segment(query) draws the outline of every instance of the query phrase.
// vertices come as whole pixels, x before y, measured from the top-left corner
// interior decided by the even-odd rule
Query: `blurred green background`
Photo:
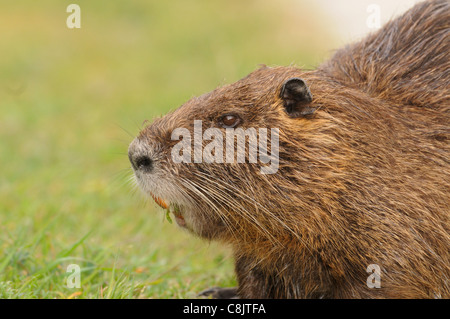
[[[177,107],[190,98],[241,78],[261,65],[296,65],[303,68],[313,68],[328,57],[336,46],[332,28],[311,1],[159,1],[137,0],[131,1],[81,0],[74,2],[81,7],[81,29],[69,29],[66,25],[68,1],[54,0],[2,1],[0,15],[0,298],[188,298],[209,287],[235,285],[231,253],[227,247],[200,240],[164,220],[164,214],[130,183],[132,173],[126,153],[128,145],[141,128],[143,122]],[[67,288],[68,264],[77,264],[82,268],[80,288]]]

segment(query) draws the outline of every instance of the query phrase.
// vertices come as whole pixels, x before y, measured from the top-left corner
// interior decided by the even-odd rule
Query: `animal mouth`
[[[154,194],[150,193],[151,197],[153,198],[157,205],[161,207],[166,210],[166,217],[171,223],[171,220],[168,213],[172,213],[175,218],[175,220],[180,227],[186,227],[186,222],[184,217],[182,213],[182,210],[180,206],[174,203],[167,204],[167,202],[163,199],[154,195]]]

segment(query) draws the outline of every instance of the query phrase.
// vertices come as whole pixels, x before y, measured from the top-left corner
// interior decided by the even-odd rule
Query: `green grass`
[[[231,253],[228,247],[203,241],[164,221],[164,213],[129,183],[131,172],[126,154],[128,145],[142,126],[143,121],[165,113],[192,97],[243,77],[262,63],[269,65],[297,65],[311,69],[330,54],[332,37],[323,30],[320,17],[312,6],[285,1],[271,3],[259,1],[127,1],[77,1],[81,8],[81,29],[72,30],[65,27],[67,2],[56,0],[2,2],[0,17],[0,298],[190,298],[210,286],[235,286]],[[81,266],[81,285],[80,289],[67,287],[67,267],[70,263]]]

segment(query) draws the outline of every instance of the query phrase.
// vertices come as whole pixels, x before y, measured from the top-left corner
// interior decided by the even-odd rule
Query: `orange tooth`
[[[152,193],[151,195],[152,197],[157,204],[161,207],[165,209],[168,209],[169,207],[166,203],[165,201],[158,197],[155,197]]]

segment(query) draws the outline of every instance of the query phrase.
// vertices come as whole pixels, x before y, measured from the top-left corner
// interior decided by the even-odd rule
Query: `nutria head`
[[[311,119],[315,110],[312,101],[312,95],[299,69],[291,67],[261,67],[238,82],[218,88],[209,93],[193,98],[174,111],[158,119],[142,130],[129,147],[129,157],[138,183],[145,194],[152,196],[160,206],[170,209],[179,225],[205,238],[225,239],[261,236],[273,237],[284,223],[280,215],[283,209],[278,205],[290,196],[283,191],[291,187],[292,167],[299,164],[296,158],[297,138],[292,131]]]

